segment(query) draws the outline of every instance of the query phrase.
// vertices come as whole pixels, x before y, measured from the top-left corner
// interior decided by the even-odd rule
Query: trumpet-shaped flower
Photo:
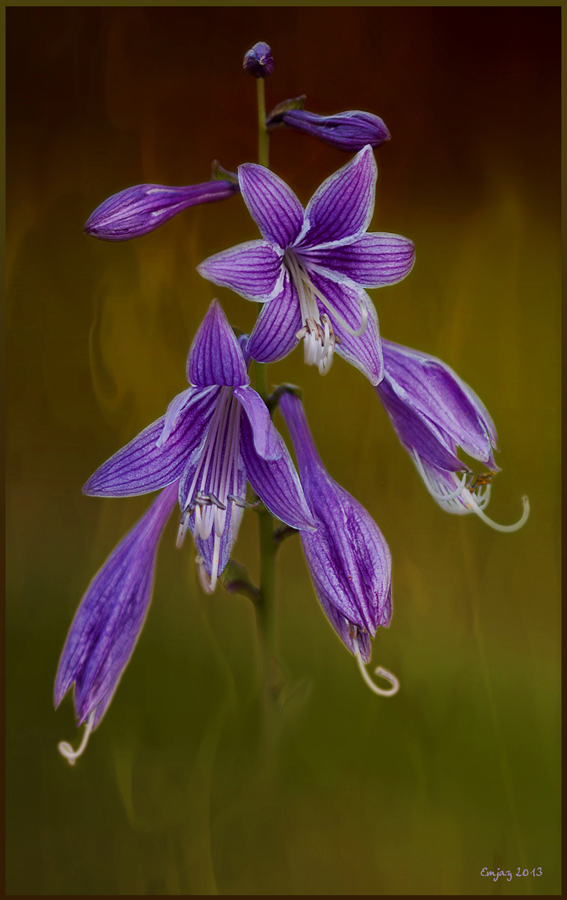
[[[99,723],[110,702],[123,672],[130,658],[144,622],[151,598],[157,548],[163,530],[177,500],[178,486],[176,481],[162,491],[142,518],[116,548],[91,583],[83,598],[70,629],[60,661],[55,683],[54,698],[56,708],[74,683],[74,701],[77,724],[87,723],[83,742],[76,752],[66,743],[59,744],[59,749],[72,765],[83,751],[90,733]]]
[[[371,683],[362,663],[371,660],[371,641],[379,626],[389,626],[392,612],[391,554],[382,533],[367,511],[345,490],[330,477],[317,452],[300,399],[292,393],[284,393],[279,405],[294,445],[303,489],[309,506],[318,524],[316,532],[300,531],[303,548],[318,599],[330,623],[347,648],[357,657],[365,678],[376,693],[395,693],[398,688],[397,679],[383,669],[376,671],[395,685],[393,690],[383,691]]]
[[[180,187],[171,187],[153,184],[144,184],[131,187],[112,195],[96,208],[87,221],[84,227],[85,233],[98,239],[115,242],[126,241],[146,234],[156,229],[183,210],[194,205],[217,202],[228,198],[240,191],[234,175],[234,180],[214,180],[204,183]]]
[[[492,452],[497,449],[497,435],[492,419],[479,397],[450,367],[437,358],[384,339],[382,343],[385,368],[384,379],[375,389],[388,414],[400,441],[412,458],[430,494],[444,510],[457,514],[475,513],[494,528],[501,531],[515,531],[524,524],[529,514],[529,499],[523,496],[523,514],[516,524],[506,526],[493,522],[483,511],[490,499],[492,477],[499,471]],[[456,456],[459,445],[470,457],[485,464],[491,471],[475,479],[470,467]]]
[[[317,365],[322,375],[329,371],[335,351],[363,371],[373,385],[379,384],[383,374],[383,364],[377,316],[373,304],[363,288],[395,284],[408,274],[414,263],[414,244],[404,236],[382,233],[366,233],[373,214],[377,170],[371,146],[365,146],[356,157],[324,182],[314,194],[305,210],[289,187],[270,170],[255,164],[241,165],[238,171],[241,193],[264,238],[242,244],[208,258],[198,266],[199,274],[217,284],[227,286],[246,298],[265,304],[248,343],[248,353],[259,362],[270,362],[283,358],[303,339],[306,363]]]
[[[265,403],[250,386],[243,352],[218,302],[214,300],[192,344],[188,359],[187,374],[192,386],[173,399],[166,413],[96,471],[83,489],[86,494],[100,496],[131,496],[156,490],[179,479],[179,502],[182,514],[178,540],[180,546],[189,527],[198,548],[201,579],[205,590],[212,592],[228,560],[246,504],[245,491],[247,479],[266,506],[275,516],[293,527],[311,528],[314,523],[305,501],[298,478],[284,443],[272,423]]]

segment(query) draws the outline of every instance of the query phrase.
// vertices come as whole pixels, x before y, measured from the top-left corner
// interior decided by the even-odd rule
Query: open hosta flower
[[[312,528],[314,524],[285,444],[273,425],[266,404],[250,386],[243,352],[216,299],[212,304],[195,338],[188,357],[187,374],[192,386],[173,399],[166,413],[96,471],[83,489],[86,494],[98,496],[129,496],[148,493],[179,479],[179,502],[182,514],[178,543],[182,544],[187,528],[191,530],[199,552],[199,569],[204,589],[211,593],[228,560],[246,504],[246,479],[273,515],[295,528]]]
[[[248,353],[259,362],[270,362],[283,358],[303,339],[306,363],[317,364],[322,375],[331,367],[334,350],[361,370],[375,386],[382,379],[383,365],[376,311],[364,288],[395,284],[408,274],[414,262],[414,244],[403,236],[381,233],[366,233],[373,214],[377,170],[371,146],[366,146],[354,159],[325,181],[314,194],[305,210],[289,187],[276,175],[262,166],[251,164],[240,165],[238,172],[242,195],[264,238],[242,244],[208,258],[197,268],[201,275],[217,284],[227,286],[246,298],[265,304],[248,343]]]
[[[279,405],[292,439],[297,458],[302,486],[309,506],[319,525],[315,532],[300,531],[303,548],[318,599],[329,621],[347,648],[357,657],[364,676],[376,693],[394,693],[398,688],[397,680],[383,668],[376,671],[392,682],[395,690],[383,691],[370,682],[362,663],[371,660],[371,641],[379,626],[389,626],[392,612],[391,554],[382,533],[367,511],[345,490],[330,477],[318,454],[307,423],[301,400],[292,393],[285,393]]]
[[[177,500],[178,486],[175,482],[163,490],[143,517],[116,548],[91,583],[79,607],[68,635],[57,672],[54,694],[55,707],[58,707],[68,690],[75,684],[74,701],[77,724],[88,723],[81,746],[75,751],[64,741],[58,747],[72,765],[83,751],[90,733],[99,723],[110,702],[123,672],[129,660],[144,622],[151,598],[157,547],[163,530]]]
[[[117,242],[139,237],[153,231],[183,210],[194,205],[216,202],[229,198],[240,190],[236,181],[214,179],[209,182],[181,187],[171,187],[153,184],[142,184],[131,187],[111,196],[95,209],[84,226],[85,233],[102,240]]]
[[[494,459],[493,451],[497,449],[497,437],[494,424],[483,403],[470,387],[447,365],[435,357],[383,339],[382,343],[385,368],[384,379],[375,389],[388,414],[401,443],[410,454],[430,494],[445,511],[457,514],[475,513],[494,528],[503,531],[515,531],[524,524],[529,514],[528,497],[523,497],[523,513],[519,521],[509,526],[499,525],[487,517],[483,510],[489,502],[492,478],[499,469]],[[459,445],[470,457],[485,464],[491,471],[475,478],[470,467],[456,456]]]
[[[360,151],[367,144],[376,147],[390,139],[390,134],[385,124],[381,118],[373,114],[356,110],[351,110],[328,116],[319,115],[303,109],[291,109],[282,113],[281,119],[286,126],[310,135],[342,150],[350,152]]]

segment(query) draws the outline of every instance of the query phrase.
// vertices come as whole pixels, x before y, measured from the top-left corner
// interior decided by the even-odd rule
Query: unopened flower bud
[[[301,109],[293,109],[283,113],[281,119],[287,126],[318,138],[333,146],[348,152],[357,152],[368,144],[375,147],[390,139],[390,134],[382,119],[373,114],[356,110],[352,110],[329,116],[323,116]]]
[[[267,43],[260,41],[255,44],[245,55],[243,63],[244,70],[256,78],[265,78],[273,73],[275,66],[271,49]]]
[[[239,192],[238,182],[214,179],[205,183],[180,187],[170,187],[153,184],[136,185],[111,196],[94,211],[84,226],[85,233],[102,240],[113,241],[123,241],[142,236],[156,229],[178,213],[191,206],[224,200]]]

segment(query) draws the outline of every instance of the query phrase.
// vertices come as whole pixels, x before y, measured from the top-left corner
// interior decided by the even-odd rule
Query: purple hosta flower
[[[313,136],[344,151],[355,152],[360,150],[366,145],[377,147],[386,141],[390,140],[390,134],[383,120],[377,116],[363,111],[351,110],[329,116],[323,116],[301,109],[293,109],[283,113],[281,118],[284,124],[294,129]]]
[[[492,419],[479,397],[450,367],[435,357],[383,339],[382,343],[385,369],[384,379],[375,389],[389,416],[400,441],[410,454],[429,492],[444,510],[457,514],[475,513],[494,528],[501,531],[515,531],[525,523],[529,514],[529,500],[523,496],[523,513],[519,521],[509,526],[499,525],[487,517],[483,510],[489,502],[492,478],[499,470],[492,452],[497,449],[497,435]],[[471,457],[485,464],[491,471],[475,479],[471,469],[456,455],[459,446]]]
[[[74,702],[77,725],[87,722],[81,746],[75,751],[64,741],[59,746],[60,751],[72,765],[84,750],[90,733],[99,723],[110,702],[123,672],[130,658],[144,622],[151,598],[157,547],[163,530],[177,500],[178,489],[176,481],[163,490],[142,518],[117,547],[92,581],[77,611],[62,654],[55,682],[54,699],[56,709],[74,683]]]
[[[371,642],[379,626],[389,626],[392,610],[391,554],[382,533],[366,510],[329,476],[317,452],[300,399],[292,393],[285,393],[280,400],[280,408],[291,436],[297,457],[302,486],[309,506],[319,526],[315,532],[300,531],[304,551],[318,598],[329,621],[345,645],[358,659],[361,670],[372,689],[381,694],[395,693],[399,686],[396,678],[383,669],[376,669],[377,673],[390,680],[394,688],[387,691],[377,688],[370,680],[363,663],[370,662]]]
[[[235,181],[214,179],[209,182],[181,187],[170,187],[153,184],[145,184],[133,186],[113,195],[106,200],[93,212],[84,226],[84,230],[88,235],[107,241],[124,241],[144,235],[154,230],[183,210],[194,205],[216,202],[226,199],[240,191],[234,175]]]
[[[285,444],[273,425],[266,404],[250,386],[243,352],[216,299],[212,304],[194,340],[188,357],[187,374],[192,386],[173,399],[165,415],[150,426],[97,470],[84,487],[85,494],[100,496],[131,496],[156,490],[179,479],[179,501],[182,513],[178,542],[180,546],[189,527],[199,551],[199,569],[203,586],[209,593],[214,590],[218,576],[227,564],[246,504],[245,495],[247,478],[256,493],[275,516],[295,528],[313,528],[314,524]]]
[[[265,78],[273,73],[275,66],[271,49],[267,43],[263,42],[257,42],[245,55],[243,63],[244,70],[256,78]]]
[[[303,339],[306,363],[318,365],[320,373],[325,374],[331,366],[335,345],[339,354],[362,370],[374,386],[382,379],[383,365],[376,312],[364,288],[395,284],[408,274],[414,263],[414,244],[398,234],[366,233],[373,211],[377,170],[371,146],[366,146],[354,159],[325,181],[314,194],[305,211],[289,187],[268,169],[252,163],[239,166],[239,183],[243,197],[264,238],[239,245],[209,258],[198,267],[199,272],[214,283],[230,287],[242,296],[265,304],[248,343],[248,353],[259,362],[270,362],[283,358]]]

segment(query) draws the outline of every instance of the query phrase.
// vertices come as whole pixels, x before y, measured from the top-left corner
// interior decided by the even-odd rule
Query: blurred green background
[[[8,591],[7,624],[8,894],[552,894],[559,892],[559,168],[560,8],[12,8],[7,9],[8,161]],[[59,656],[79,599],[98,567],[147,506],[147,498],[106,500],[83,497],[80,486],[103,461],[156,417],[185,385],[185,354],[211,299],[218,295],[233,325],[251,329],[255,306],[201,279],[194,267],[207,255],[259,235],[240,198],[186,211],[155,233],[130,243],[108,244],[85,237],[81,229],[91,211],[109,195],[136,183],[188,184],[207,180],[214,157],[229,169],[256,158],[255,83],[241,69],[244,52],[259,39],[271,44],[277,68],[266,84],[268,106],[306,92],[308,109],[321,113],[360,108],[383,116],[393,140],[376,151],[379,175],[373,230],[402,233],[417,244],[416,268],[402,284],[372,292],[384,336],[439,356],[473,386],[491,411],[500,436],[500,466],[488,513],[500,523],[516,521],[526,492],[533,508],[527,525],[518,534],[495,533],[475,518],[446,515],[430,498],[364,376],[338,358],[326,380],[303,365],[301,350],[269,369],[269,378],[302,384],[311,427],[329,472],[367,507],[383,531],[393,554],[394,614],[390,629],[378,633],[372,658],[398,675],[403,689],[392,701],[372,696],[317,604],[297,538],[281,550],[278,610],[280,656],[290,684],[303,686],[288,703],[280,752],[272,778],[261,774],[256,639],[249,601],[220,590],[208,598],[198,588],[190,542],[176,552],[174,520],[164,534],[148,621],[107,716],[74,770],[56,752],[59,739],[78,741],[70,696],[54,714],[51,690]],[[278,130],[272,137],[271,164],[305,203],[319,183],[350,157],[303,135]],[[235,555],[257,572],[256,517],[246,516]],[[512,870],[513,881],[480,877],[483,867]],[[518,869],[541,867],[543,876],[515,877]]]

